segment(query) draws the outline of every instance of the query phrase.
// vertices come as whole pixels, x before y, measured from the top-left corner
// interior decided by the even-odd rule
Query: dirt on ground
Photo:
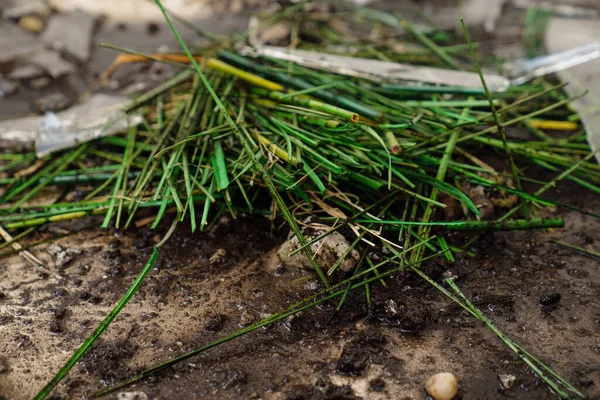
[[[373,284],[370,310],[361,289],[351,292],[342,310],[336,311],[337,301],[328,302],[211,349],[125,389],[127,393],[141,391],[151,399],[249,398],[280,399],[425,399],[424,383],[430,375],[444,371],[454,372],[460,381],[459,399],[503,398],[542,399],[556,397],[492,332],[413,273],[400,273],[387,280],[387,288]],[[149,367],[230,334],[317,292],[320,284],[311,273],[281,266],[275,252],[288,233],[272,230],[269,219],[247,215],[236,220],[224,217],[212,231],[190,234],[189,226],[180,226],[160,252],[159,259],[137,294],[107,331],[53,393],[54,398],[84,398],[96,390],[124,380]],[[485,233],[469,254],[459,254],[455,264],[440,259],[424,264],[423,270],[437,281],[450,274],[473,302],[504,332],[592,398],[600,398],[600,272],[597,261],[550,242],[555,238],[582,246],[598,246],[600,222],[573,211],[553,210],[550,214],[566,218],[566,228],[543,232]],[[0,279],[0,394],[7,399],[30,399],[36,394],[98,325],[130,285],[148,259],[153,247],[168,228],[167,224],[154,231],[145,228],[125,231],[98,229],[100,220],[93,218],[73,224],[53,227],[50,231],[36,233],[35,241],[70,231],[77,231],[33,250],[50,270],[36,269],[17,256],[2,260]],[[552,195],[588,211],[600,209],[598,198],[566,184]],[[517,382],[509,389],[504,389],[498,375],[513,375]],[[470,235],[455,235],[451,244],[464,244]],[[105,398],[125,398],[113,393]]]

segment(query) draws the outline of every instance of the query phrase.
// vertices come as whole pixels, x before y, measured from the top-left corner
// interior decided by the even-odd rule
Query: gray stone
[[[9,75],[9,78],[15,80],[23,80],[37,78],[45,74],[44,69],[39,66],[31,64],[20,64],[22,65],[17,65]]]
[[[580,95],[587,90],[588,94],[572,103],[579,113],[586,132],[588,141],[593,151],[600,151],[600,57],[592,61],[558,72],[558,77],[565,82],[570,82],[564,89],[571,96]],[[557,52],[595,42],[600,38],[600,19],[556,18],[552,17],[546,31],[545,42],[548,52]],[[600,164],[600,153],[596,153],[596,159]]]
[[[0,19],[0,64],[10,62],[23,57],[28,56],[43,49],[43,46],[35,36],[20,29],[10,21]]]
[[[571,18],[596,18],[600,16],[600,8],[597,0],[574,0],[560,0],[555,2],[528,0],[513,0],[512,6],[518,8],[525,10],[533,6],[539,9],[551,11],[553,16]]]
[[[141,391],[135,391],[131,392],[121,392],[117,394],[117,400],[148,400],[148,396],[143,392]]]
[[[50,20],[46,29],[42,35],[42,41],[57,51],[62,51],[66,52],[82,62],[86,61],[90,58],[92,36],[95,19],[90,15],[83,12],[74,12],[72,13],[56,15]]]
[[[18,86],[15,82],[9,81],[11,80],[0,79],[0,98],[13,94],[18,90]]]
[[[34,109],[38,112],[55,111],[65,110],[64,109],[69,106],[70,100],[64,93],[60,92],[55,92],[44,96],[34,101],[33,104]]]
[[[255,322],[255,318],[253,314],[247,310],[243,310],[241,314],[240,319],[240,325],[243,327],[249,326]]]
[[[20,0],[18,1],[8,1],[8,4],[5,5],[5,9],[2,14],[4,18],[17,19],[23,16],[33,14],[44,15],[50,12],[50,7],[46,4],[45,0]]]
[[[119,132],[141,123],[142,119],[139,113],[124,114],[122,107],[129,102],[124,97],[101,94],[96,94],[82,104],[60,113],[56,116],[60,119],[60,126],[56,129],[41,129],[36,145],[38,157],[73,146],[77,144]],[[41,118],[39,127],[43,127]]]
[[[464,6],[462,10],[463,16],[466,23],[481,24],[483,25],[486,32],[491,33],[495,31],[498,18],[501,16],[503,6],[506,0],[489,0],[485,1],[477,0],[469,0]]]
[[[127,98],[102,94],[95,94],[84,103],[73,107],[56,115],[60,122],[59,135],[54,135],[42,129],[45,118],[40,116],[27,117],[19,119],[0,121],[0,148],[14,147],[15,145],[26,146],[31,146],[37,141],[37,148],[38,156],[42,157],[52,152],[64,149],[86,141],[125,130],[129,127],[140,124],[143,120],[139,114],[124,114],[120,109],[129,102]]]
[[[0,121],[0,148],[4,149],[19,146],[24,146],[29,147],[33,146],[39,134],[41,121],[41,117],[37,116],[32,116],[14,120]]]
[[[54,243],[52,244],[50,244],[46,249],[46,250],[50,255],[55,256],[60,253],[64,251],[64,249],[60,246]]]
[[[498,377],[501,383],[503,389],[507,390],[513,387],[513,386],[517,379],[515,375],[509,374],[499,374]]]
[[[76,258],[82,253],[82,250],[76,247],[70,247],[65,250],[60,252],[56,254],[56,268],[62,267],[66,265]]]
[[[51,81],[51,79],[45,76],[43,77],[37,78],[31,81],[29,84],[31,88],[37,90],[42,89],[50,85]]]
[[[62,59],[58,53],[52,50],[44,50],[34,54],[26,60],[37,66],[43,68],[51,77],[56,78],[74,72],[75,68],[72,64]]]
[[[495,31],[498,18],[502,15],[502,9],[506,0],[467,0],[459,3],[460,7],[456,7],[453,2],[428,2],[423,6],[425,14],[430,16],[441,28],[446,29],[459,28],[460,24],[459,20],[462,16],[466,24],[470,27],[478,26],[482,25],[487,32],[490,33]]]
[[[335,264],[338,259],[345,254],[350,247],[350,243],[339,232],[332,232],[324,238],[312,244],[310,248],[318,265],[326,271]],[[313,266],[303,250],[292,255],[289,254],[301,247],[297,238],[294,234],[287,241],[282,244],[277,253],[282,263],[287,266],[297,268],[312,270]],[[352,270],[357,264],[360,257],[358,251],[352,249],[339,266],[342,270],[347,271]],[[305,228],[304,234],[307,241],[311,241],[325,232],[323,229],[313,229],[309,234]]]

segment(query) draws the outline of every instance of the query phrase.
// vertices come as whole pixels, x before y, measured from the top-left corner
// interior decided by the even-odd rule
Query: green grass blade
[[[166,11],[160,0],[155,0],[176,38],[190,60],[196,72],[207,90],[215,102],[223,117],[230,126],[251,160],[257,172],[260,173],[269,191],[279,207],[292,230],[296,235],[301,245],[305,244],[306,241],[292,214],[278,192],[270,176],[255,156],[247,139],[230,116],[226,108],[221,101],[219,97],[215,92],[185,43],[167,15]],[[305,251],[314,269],[325,286],[329,286],[327,278],[322,270],[315,260],[308,246]]]

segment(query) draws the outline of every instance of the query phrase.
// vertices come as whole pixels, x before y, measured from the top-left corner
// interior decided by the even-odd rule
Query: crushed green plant
[[[232,335],[154,367],[120,384],[96,393],[100,395],[139,380],[184,359],[323,302],[337,299],[339,309],[351,291],[361,289],[369,302],[369,286],[383,283],[397,271],[415,271],[489,327],[562,398],[584,395],[496,329],[489,320],[466,299],[454,282],[447,282],[452,293],[420,272],[420,265],[440,256],[451,262],[479,238],[472,235],[459,244],[445,236],[448,230],[479,232],[505,230],[562,228],[562,218],[548,218],[548,207],[566,208],[599,217],[547,197],[544,193],[566,179],[599,194],[600,167],[594,163],[582,129],[560,85],[543,78],[497,93],[489,93],[482,74],[482,90],[346,77],[275,59],[245,57],[236,52],[236,44],[246,41],[246,36],[216,37],[195,29],[208,40],[208,45],[190,52],[157,0],[192,65],[158,59],[181,67],[182,71],[157,88],[136,98],[126,110],[143,114],[144,122],[117,136],[107,137],[38,160],[33,152],[1,155],[0,169],[7,177],[2,180],[0,224],[10,234],[0,249],[2,258],[40,244],[35,242],[8,249],[42,225],[102,214],[102,227],[159,226],[163,221],[171,226],[164,243],[178,223],[185,223],[193,232],[207,230],[221,215],[259,214],[276,221],[283,220],[296,235],[324,288],[321,292]],[[289,42],[301,48],[383,60],[481,72],[475,50],[479,45],[434,29],[427,32],[398,16],[367,9],[315,11],[305,1],[270,16],[262,25],[285,21],[290,27]],[[317,265],[310,245],[345,226],[355,233],[350,246],[362,254],[356,269],[345,276],[337,268],[349,251],[334,265]],[[106,328],[139,287],[156,257],[156,252],[118,306],[36,398],[45,398]],[[302,226],[315,222],[330,228],[319,237],[309,240],[303,236]],[[532,167],[544,169],[554,178],[544,183],[525,174]],[[472,194],[479,189],[495,208],[490,214]],[[379,250],[383,261],[374,262],[368,254]],[[536,36],[528,30],[530,50],[535,46]],[[513,139],[516,131],[527,134],[525,139]],[[132,50],[118,49],[124,53],[139,54]],[[485,56],[485,64],[497,61]]]

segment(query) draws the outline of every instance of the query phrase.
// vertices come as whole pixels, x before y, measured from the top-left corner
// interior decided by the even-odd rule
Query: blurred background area
[[[152,87],[174,72],[173,67],[162,64],[135,64],[121,68],[108,85],[99,85],[99,78],[117,56],[117,51],[98,46],[104,43],[145,53],[180,52],[172,33],[164,23],[161,13],[153,0],[3,0],[0,5],[0,120],[14,119],[50,111],[61,111],[75,104],[92,91],[102,91],[129,96]],[[325,2],[333,6],[366,5],[400,13],[405,17],[442,30],[459,29],[459,18],[463,16],[471,31],[478,31],[479,49],[505,59],[519,58],[528,54],[523,40],[525,23],[529,10],[534,8],[547,11],[552,17],[547,21],[548,32],[555,51],[589,42],[600,37],[600,2],[596,0],[431,0],[414,2],[389,0],[337,0]],[[248,21],[251,14],[272,12],[295,0],[164,0],[163,4],[171,12],[186,19],[203,31],[217,33],[244,32],[248,27]],[[201,45],[204,41],[196,32],[177,24],[185,40],[192,45]],[[275,26],[267,35],[267,41],[276,41],[290,32],[283,27]]]

